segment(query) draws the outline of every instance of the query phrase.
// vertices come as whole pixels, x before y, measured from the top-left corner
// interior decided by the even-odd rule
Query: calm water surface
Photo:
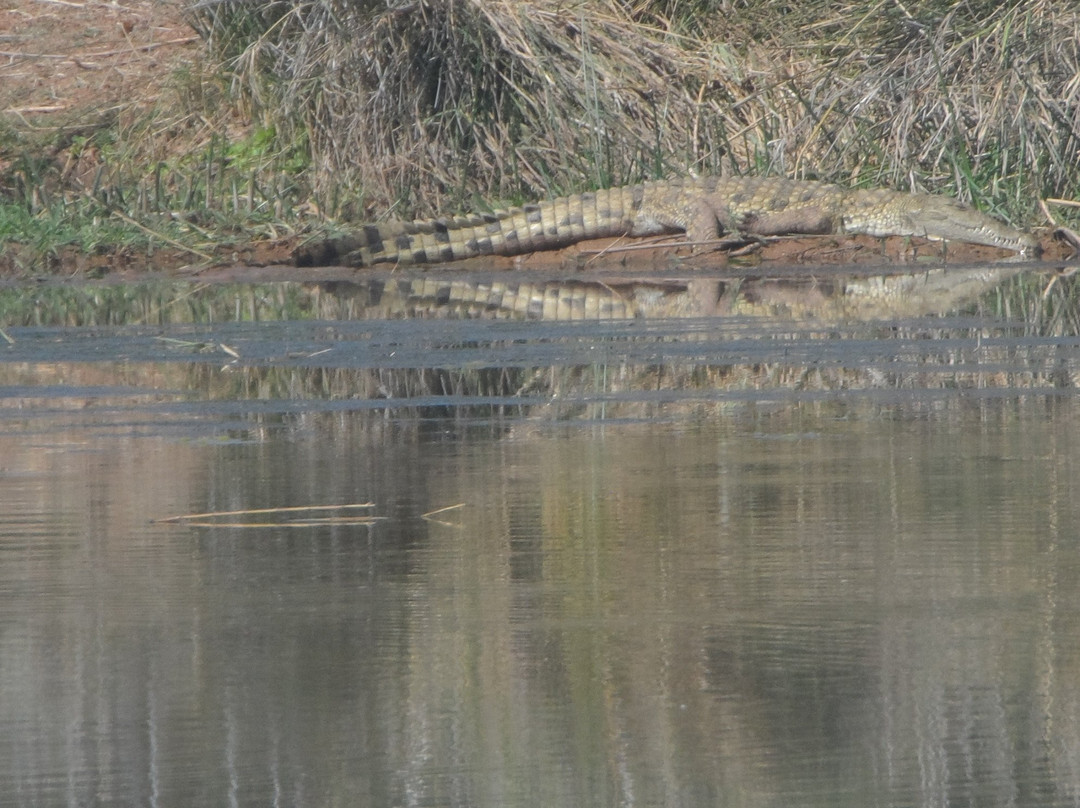
[[[1061,382],[1079,348],[1073,339],[1042,340],[987,322],[956,322],[917,352],[910,341],[943,324],[914,322],[815,336],[795,328],[773,354],[768,387],[753,338],[741,348],[692,324],[658,324],[639,345],[623,328],[523,332],[482,323],[458,334],[453,362],[401,362],[435,344],[431,329],[358,331],[287,322],[209,327],[10,325],[0,367],[0,800],[10,805],[735,806],[1077,806],[1080,791],[1080,399]],[[697,387],[612,383],[658,362],[642,348],[679,355],[662,369],[698,378]],[[365,508],[162,519],[211,512],[371,503]],[[743,351],[724,360],[724,373],[688,354],[703,350]],[[813,338],[835,368],[806,375]],[[555,385],[537,406],[525,384],[537,373]],[[904,383],[851,388],[902,365]],[[571,388],[569,366],[590,368],[589,389]],[[486,368],[482,380],[450,372]],[[516,378],[534,342],[533,366]]]

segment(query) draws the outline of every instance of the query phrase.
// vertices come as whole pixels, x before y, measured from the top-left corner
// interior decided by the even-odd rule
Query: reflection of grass
[[[1080,334],[1080,287],[1075,276],[1062,276],[1039,274],[1024,274],[1014,278],[984,298],[979,308],[983,312],[1014,321],[1021,321],[1025,323],[1030,334],[1044,336],[1075,336]]]
[[[240,285],[236,284],[194,284],[178,282],[152,282],[154,283],[67,285],[36,287],[13,287],[0,290],[0,322],[8,326],[28,325],[43,326],[145,325],[263,321],[304,320],[313,319],[313,303],[309,291],[299,284]]]

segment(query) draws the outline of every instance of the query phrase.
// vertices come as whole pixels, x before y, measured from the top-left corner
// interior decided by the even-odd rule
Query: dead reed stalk
[[[673,173],[762,172],[952,192],[1005,212],[1031,211],[1038,195],[1072,196],[1080,185],[1080,12],[1074,4],[1037,0],[907,3],[900,0],[810,1],[781,16],[769,0],[575,0],[414,0],[389,7],[380,0],[313,0],[300,4],[203,1],[190,11],[197,28],[231,65],[237,85],[285,131],[310,133],[316,193],[325,199],[352,201],[351,214],[425,214],[487,199],[510,200]]]

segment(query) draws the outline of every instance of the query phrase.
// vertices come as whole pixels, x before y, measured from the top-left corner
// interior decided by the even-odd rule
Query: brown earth
[[[57,125],[48,116],[62,118],[117,114],[133,105],[153,103],[177,65],[198,57],[200,39],[182,19],[179,3],[142,0],[125,0],[124,4],[94,0],[0,0],[0,97],[0,111],[31,128]]]
[[[99,129],[146,114],[170,88],[170,83],[178,70],[202,60],[202,42],[182,16],[183,3],[172,0],[125,0],[107,3],[100,0],[0,0],[0,124],[31,135],[61,134],[48,155],[70,182],[90,182],[97,164],[92,153],[75,155],[69,148],[74,135],[88,135]],[[147,265],[146,252],[126,249],[102,250],[97,254],[86,254],[73,249],[62,249],[47,268],[56,273],[72,275],[118,271],[135,271]],[[230,247],[213,256],[220,264],[247,261],[267,263],[286,260],[291,245],[265,242],[236,250]],[[153,268],[163,271],[176,270],[202,260],[186,251],[164,247],[153,252]],[[0,275],[17,274],[17,255],[0,253]],[[0,176],[9,168],[0,152]]]
[[[56,131],[85,132],[146,111],[169,89],[169,82],[179,68],[202,60],[200,37],[183,21],[182,3],[169,0],[126,0],[117,3],[98,0],[0,0],[0,112],[3,124],[28,132]],[[213,249],[209,262],[180,249],[158,248],[149,259],[143,250],[104,250],[91,256],[74,249],[62,250],[49,269],[59,274],[76,275],[110,273],[129,276],[152,270],[169,274],[234,274],[242,268],[286,264],[294,242],[284,240]],[[887,264],[943,255],[940,247],[907,240],[826,237],[783,239],[764,245],[753,260],[793,263]],[[604,251],[609,244],[586,244],[556,252],[511,259],[475,259],[462,267],[497,268],[578,269],[593,266],[655,266],[672,256],[671,250],[623,250],[624,241],[616,252]],[[1000,256],[1001,252],[971,245],[949,245],[948,261],[969,262]],[[93,166],[74,165],[86,157],[72,158],[62,140],[51,159],[86,176]],[[1043,241],[1050,259],[1066,256],[1069,250],[1046,237]],[[18,263],[13,255],[0,253],[0,275],[13,273]],[[693,258],[690,263],[716,264],[727,259],[714,253]],[[0,175],[7,168],[0,153]]]

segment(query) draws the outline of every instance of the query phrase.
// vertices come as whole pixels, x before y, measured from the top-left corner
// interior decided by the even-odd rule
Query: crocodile
[[[948,197],[875,189],[849,189],[830,183],[773,178],[713,176],[650,182],[583,193],[494,212],[414,221],[392,221],[365,225],[348,234],[301,245],[292,256],[298,266],[442,263],[484,255],[508,256],[564,247],[587,239],[684,233],[689,244],[700,246],[725,237],[844,234],[864,234],[874,236],[914,236],[937,240],[957,240],[1001,248],[1026,256],[1040,253],[1037,238]]]

